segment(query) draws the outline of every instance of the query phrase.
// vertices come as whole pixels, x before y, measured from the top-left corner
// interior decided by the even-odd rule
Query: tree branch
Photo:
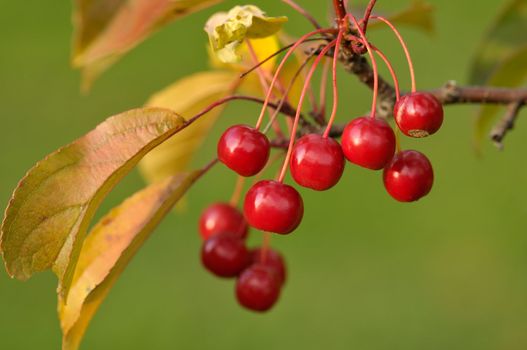
[[[458,104],[496,104],[509,105],[509,110],[502,120],[500,120],[491,133],[491,138],[501,149],[503,138],[512,127],[520,109],[527,104],[527,88],[512,88],[481,86],[460,86],[454,81],[450,81],[440,88],[427,91],[436,97],[443,105]],[[346,71],[356,76],[363,83],[371,89],[373,89],[373,71],[370,65],[364,56],[358,55],[349,50],[342,50],[339,59]],[[392,85],[383,78],[379,76],[379,90],[377,110],[376,112],[379,117],[387,118],[392,116],[396,97],[395,90]]]

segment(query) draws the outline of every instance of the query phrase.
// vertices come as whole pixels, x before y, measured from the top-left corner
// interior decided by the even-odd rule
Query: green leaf
[[[82,69],[83,75],[83,89],[88,89],[96,78],[123,55],[142,41],[158,28],[178,18],[222,1],[223,0],[76,0],[76,6],[74,14],[74,24],[75,30],[73,52],[73,66]]]
[[[413,0],[409,7],[399,12],[384,16],[396,25],[402,25],[417,28],[429,34],[433,34],[435,30],[434,15],[434,6],[423,0]],[[377,21],[372,21],[368,26],[369,29],[376,29],[385,27],[384,23]]]
[[[495,86],[509,86],[514,87],[522,85],[527,78],[527,69],[526,65],[527,59],[527,46],[518,49],[509,56],[503,59],[500,65],[498,65],[487,83],[488,85]],[[487,137],[488,131],[491,125],[500,111],[504,109],[500,106],[486,104],[480,107],[475,120],[474,141],[474,145],[478,151],[481,147],[481,143],[484,138]]]
[[[59,295],[59,315],[63,336],[62,350],[77,350],[85,332],[91,320],[101,304],[127,265],[155,228],[198,177],[203,172],[192,172],[177,175],[151,185],[131,197],[115,208],[96,225],[86,239],[82,247],[69,294],[67,305]]]
[[[517,52],[518,48],[527,46],[527,0],[514,0],[508,2],[491,27],[488,33],[483,39],[475,54],[470,75],[470,83],[475,84],[484,84],[491,80],[499,66],[503,66],[505,60],[507,60]],[[527,69],[527,64],[517,67],[519,75]],[[504,85],[510,85],[508,81],[504,79]]]
[[[228,12],[220,12],[213,15],[207,22],[204,28],[208,35],[211,47],[216,54],[219,60],[225,63],[235,63],[241,61],[241,56],[237,49],[242,42],[246,39],[261,39],[272,35],[278,32],[286,21],[287,23],[287,17],[267,17],[264,12],[257,7],[250,5],[244,6],[236,6]]]
[[[109,192],[137,163],[145,154],[183,128],[186,124],[185,120],[170,110],[158,108],[147,108],[133,110],[109,118],[83,137],[51,154],[32,168],[20,182],[14,193],[6,211],[0,234],[0,246],[8,273],[13,277],[27,280],[33,273],[52,268],[59,279],[59,291],[65,295],[68,291],[84,237],[89,224],[101,202]]]
[[[220,71],[206,72],[196,73],[177,82],[151,97],[147,104],[147,106],[168,108],[185,117],[191,117],[199,112],[215,101],[224,97],[233,92],[240,75],[236,72]],[[178,133],[144,157],[140,163],[139,168],[143,176],[150,182],[155,182],[188,169],[193,156],[202,144],[224,107],[218,107],[195,122],[192,126]]]

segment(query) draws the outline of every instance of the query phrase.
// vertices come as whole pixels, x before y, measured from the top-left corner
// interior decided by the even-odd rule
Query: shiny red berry
[[[287,234],[293,231],[300,223],[302,219],[304,210],[303,205],[303,201],[297,190],[291,186],[276,181],[266,180],[256,182],[246,194],[244,204],[244,214],[246,219],[250,225],[260,230],[282,234]]]
[[[218,233],[231,233],[243,239],[247,236],[248,230],[248,226],[242,213],[236,208],[227,203],[214,203],[205,209],[202,214],[199,221],[199,229],[201,237],[205,240]]]
[[[383,119],[367,117],[361,117],[355,119],[348,123],[343,132],[342,137],[342,149],[346,157],[350,162],[369,169],[376,170],[382,169],[390,160],[394,156],[396,142],[394,132],[388,123]]]
[[[384,171],[384,185],[389,194],[395,199],[402,202],[410,202],[418,200],[429,193],[433,184],[434,177],[432,165],[425,155],[415,150],[405,150],[395,155],[391,162],[387,166]]]
[[[216,234],[205,241],[202,248],[201,257],[203,265],[212,273],[220,277],[234,277],[238,275],[247,267],[250,262],[250,255],[244,243],[244,241],[235,235],[223,233],[221,234]]]
[[[239,277],[236,284],[236,294],[239,304],[248,309],[255,311],[261,312],[269,310],[277,301],[280,295],[281,285],[274,271],[267,266],[260,264],[255,264],[246,269]]]
[[[443,110],[442,105],[436,97],[428,93],[420,92],[414,92],[401,97],[394,107],[394,117],[399,128],[405,135],[418,138],[425,137],[434,133],[439,130],[443,122]]]
[[[275,250],[269,248],[265,252],[265,256],[261,253],[263,252],[262,248],[255,248],[250,251],[251,259],[251,264],[262,264],[268,267],[275,272],[281,286],[285,283],[287,274],[285,261],[283,257],[280,253]]]
[[[331,138],[326,138],[317,134],[310,134],[302,137],[296,142],[292,151],[290,164],[291,174],[293,178],[299,185],[319,191],[326,190],[337,184],[343,174],[345,162],[341,147],[338,142]]]
[[[253,128],[245,125],[235,125],[226,130],[221,137],[217,146],[218,159],[228,167],[240,175],[247,177],[255,175],[261,171],[268,161],[270,150],[270,144],[267,138],[264,134]]]

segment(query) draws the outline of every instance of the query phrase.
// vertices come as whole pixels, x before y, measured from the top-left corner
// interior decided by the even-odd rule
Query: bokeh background
[[[303,190],[307,213],[300,229],[290,236],[275,238],[273,244],[285,254],[289,265],[289,280],[278,305],[268,315],[251,314],[238,306],[233,295],[233,283],[211,277],[200,265],[198,254],[200,247],[196,225],[200,211],[210,202],[229,198],[235,177],[219,166],[191,190],[185,212],[168,216],[127,269],[99,311],[87,333],[82,349],[346,349],[379,350],[409,349],[510,350],[527,348],[527,124],[520,116],[517,129],[507,137],[505,152],[498,152],[487,142],[479,158],[471,147],[474,107],[447,107],[444,128],[436,136],[416,142],[404,139],[403,147],[415,147],[429,155],[435,167],[436,181],[432,194],[415,204],[398,204],[383,189],[380,174],[348,166],[339,187],[324,194]],[[108,116],[143,104],[149,95],[188,73],[207,69],[206,38],[201,27],[211,13],[240,3],[232,1],[173,23],[131,52],[97,82],[89,96],[79,94],[79,74],[70,69],[71,1],[12,1],[2,0],[0,14],[0,205],[5,207],[12,190],[28,168],[48,153],[88,131]],[[494,0],[447,1],[430,0],[436,7],[437,34],[432,37],[403,28],[415,59],[418,84],[421,88],[438,87],[450,78],[465,82],[472,54],[502,3]],[[50,272],[40,274],[27,282],[13,281],[0,272],[0,349],[60,349],[60,332],[56,314],[55,278]],[[339,119],[343,121],[368,111],[370,92],[343,73]],[[253,122],[257,110],[241,102],[229,107],[195,162],[202,165],[211,157],[219,134],[231,121]],[[407,70],[399,47],[388,30],[371,32],[371,39],[393,59],[404,86],[408,88]],[[285,30],[298,35],[310,28],[307,23],[278,0],[253,0],[270,14],[291,15]],[[103,207],[104,212],[144,184],[136,172],[114,191]],[[329,1],[308,0],[300,2],[325,22]],[[379,10],[390,11],[409,5],[408,0],[379,1]],[[254,232],[252,242],[257,245],[261,234]]]

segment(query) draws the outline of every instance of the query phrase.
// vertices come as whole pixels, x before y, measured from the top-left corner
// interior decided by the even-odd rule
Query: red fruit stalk
[[[300,96],[298,105],[293,125],[291,129],[290,138],[288,149],[278,180],[279,182],[283,182],[286,174],[288,165],[290,160],[293,147],[300,117],[301,109],[307,90],[316,69],[322,59],[331,48],[336,44],[336,40],[334,40],[322,49],[320,53],[315,60],[308,74]]]

